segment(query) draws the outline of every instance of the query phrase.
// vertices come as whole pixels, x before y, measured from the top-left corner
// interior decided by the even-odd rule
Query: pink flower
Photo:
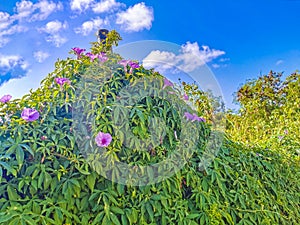
[[[288,135],[288,130],[284,130],[284,134],[287,135]]]
[[[121,65],[124,67],[125,72],[127,72],[127,66],[129,62],[129,60],[122,60],[117,63]]]
[[[187,101],[188,99],[189,101],[189,96],[185,93],[184,92],[183,99]]]
[[[134,68],[135,69],[136,69],[140,67],[140,66],[137,62],[129,61],[129,63],[128,63],[130,67],[130,72],[128,73],[132,73]]]
[[[94,61],[94,58],[95,60],[98,56],[93,54],[89,52],[85,54],[87,55],[85,56],[87,56],[92,60],[90,61]]]
[[[38,111],[34,109],[24,108],[21,114],[22,119],[23,119],[28,122],[31,122],[37,120],[39,117],[40,116]]]
[[[82,56],[82,54],[85,50],[86,52],[86,49],[82,49],[77,47],[76,47],[72,48],[72,49],[77,56],[77,59],[80,59]]]
[[[191,113],[187,112],[185,112],[184,114],[184,118],[185,116],[187,120],[193,120],[194,118],[194,117]]]
[[[41,138],[41,140],[45,141],[47,138],[47,136],[43,135]]]
[[[61,86],[62,86],[66,83],[70,84],[71,83],[69,79],[67,78],[55,78],[55,82]]]
[[[106,147],[110,144],[112,140],[112,136],[108,133],[105,133],[99,132],[96,137],[95,140],[95,141],[97,145],[97,146],[102,147]]]
[[[206,122],[206,120],[204,118],[200,117],[195,114],[193,114],[194,118],[193,122],[194,121]]]
[[[163,89],[169,86],[172,87],[173,85],[173,83],[166,78],[164,78],[164,84]]]
[[[9,95],[5,95],[1,97],[0,102],[5,103],[7,103],[9,101],[11,101],[9,100],[13,97],[12,96],[8,94]]]
[[[136,62],[132,61],[128,61],[130,62],[128,63],[131,68],[135,69],[140,67],[140,65]]]
[[[187,120],[191,120],[192,122],[195,121],[205,122],[207,121],[203,118],[198,116],[194,113],[195,114],[188,113],[190,112],[185,112],[184,114],[184,118],[185,116]]]
[[[107,58],[106,53],[102,52],[98,54],[97,57],[100,61],[100,62],[104,62],[108,60],[108,56]]]

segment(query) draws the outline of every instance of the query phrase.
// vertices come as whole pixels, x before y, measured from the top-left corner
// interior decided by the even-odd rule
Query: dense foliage
[[[288,76],[283,81],[281,73],[276,73],[271,71],[269,74],[261,76],[258,79],[249,81],[238,90],[236,99],[240,106],[240,110],[238,114],[228,114],[228,128],[227,132],[233,140],[240,142],[245,143],[249,146],[259,146],[266,149],[274,150],[283,154],[288,157],[295,157],[299,159],[300,151],[300,92],[300,74],[296,72]]]
[[[300,203],[299,166],[295,158],[288,162],[277,152],[253,148],[249,149],[225,138],[217,156],[211,165],[204,170],[198,167],[206,148],[208,136],[212,134],[212,127],[209,121],[213,120],[211,113],[213,102],[206,102],[207,96],[191,86],[176,87],[164,80],[162,76],[152,70],[147,70],[131,61],[126,62],[118,55],[111,52],[111,46],[120,39],[117,33],[112,32],[101,46],[94,42],[90,54],[83,54],[83,49],[75,48],[71,52],[78,57],[57,61],[54,71],[43,80],[40,88],[19,100],[3,101],[0,106],[1,121],[0,130],[0,224],[123,224],[184,224],[188,225],[209,224],[300,224]],[[176,154],[176,148],[189,137],[194,137],[197,142],[196,148],[187,152],[188,163],[171,177],[143,186],[126,185],[111,181],[102,175],[109,172],[112,179],[118,179],[122,171],[105,169],[121,160],[140,169],[142,165],[155,163],[165,158],[170,154]],[[151,97],[145,97],[130,107],[130,119],[127,124],[120,124],[124,129],[117,129],[111,121],[122,117],[124,109],[124,102],[118,98],[121,88],[135,84],[143,97],[143,87],[136,81],[145,76],[153,88]],[[136,151],[142,147],[135,137],[148,141],[149,136],[147,128],[151,127],[151,119],[154,115],[162,119],[166,125],[164,138],[149,140],[154,147],[143,151]],[[99,132],[111,133],[112,139],[105,153],[89,151],[95,147],[94,139]],[[185,108],[181,108],[182,112],[168,101],[163,101],[158,93],[183,107],[185,101],[194,101],[197,96],[204,101],[198,101],[198,114],[192,115],[193,111],[187,103]],[[184,133],[181,121],[185,121],[189,118],[193,119],[187,124],[197,124],[198,132]],[[125,133],[130,133],[128,145],[123,146]],[[99,158],[108,163],[103,166],[96,163]],[[181,113],[190,112],[185,119]],[[115,106],[114,115],[110,109]],[[147,86],[147,81],[141,84]],[[152,171],[145,171],[151,175]]]

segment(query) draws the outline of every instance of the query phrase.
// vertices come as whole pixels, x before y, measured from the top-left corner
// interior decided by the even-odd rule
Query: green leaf
[[[95,183],[96,179],[96,174],[94,173],[92,173],[88,175],[86,180],[89,188],[90,188],[91,192],[95,191],[94,190]]]
[[[110,208],[113,213],[114,211],[114,213],[123,215],[124,213],[124,211],[120,208],[115,206],[111,206]]]
[[[0,161],[0,165],[15,177],[17,176],[17,171],[8,164],[5,162]]]
[[[10,201],[17,201],[20,197],[17,193],[16,189],[9,185],[8,187],[7,185],[7,193]]]
[[[118,218],[115,214],[111,213],[110,214],[110,218],[112,222],[116,225],[121,225],[121,223],[120,223]]]

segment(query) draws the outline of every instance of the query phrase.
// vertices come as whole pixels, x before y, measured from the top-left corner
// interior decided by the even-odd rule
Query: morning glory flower
[[[12,96],[8,94],[9,95],[5,95],[1,97],[0,102],[5,103],[7,103],[9,101],[11,101],[9,100],[13,97]]]
[[[135,69],[136,69],[140,67],[140,65],[136,62],[132,61],[128,61],[130,62],[128,63],[130,67],[130,69],[129,73],[132,73],[134,68]]]
[[[188,113],[190,112],[185,112],[184,114],[184,118],[185,116],[187,120],[191,120],[192,122],[195,121],[205,122],[206,120],[203,118],[198,116],[194,113],[195,114]]]
[[[87,55],[85,56],[87,56],[92,60],[90,61],[94,61],[94,58],[95,60],[98,56],[93,54],[89,52],[85,54]]]
[[[127,70],[127,66],[129,62],[129,60],[122,60],[117,63],[121,65],[124,67],[125,73]]]
[[[189,101],[189,98],[187,94],[185,93],[184,92],[183,99],[187,101],[188,99]]]
[[[128,63],[131,68],[135,69],[140,67],[140,66],[137,62],[131,61],[128,62]]]
[[[204,118],[200,117],[195,114],[193,114],[194,118],[194,121],[206,122],[206,120]]]
[[[284,134],[287,135],[288,135],[288,130],[284,130]]]
[[[164,78],[164,84],[163,89],[169,86],[172,87],[173,85],[173,83],[166,78]]]
[[[95,140],[95,141],[97,145],[97,146],[102,147],[106,147],[110,144],[112,140],[112,136],[108,133],[105,133],[99,132],[96,137]]]
[[[55,78],[55,82],[59,85],[62,86],[66,83],[70,84],[71,83],[69,79],[70,78]]]
[[[193,120],[194,118],[194,117],[191,113],[187,112],[185,112],[184,114],[184,118],[185,116],[187,120]]]
[[[72,48],[72,49],[77,56],[77,59],[80,59],[82,56],[82,54],[85,50],[86,52],[86,49],[82,49],[77,47],[76,47]]]
[[[24,108],[21,114],[22,119],[26,120],[24,121],[31,122],[37,120],[39,117],[40,116],[38,111],[37,110],[28,108]]]
[[[108,56],[107,58],[106,53],[102,52],[98,54],[97,57],[100,61],[100,62],[104,62],[108,60]]]
[[[278,139],[281,141],[283,138],[284,137],[280,135],[279,137],[278,135]]]

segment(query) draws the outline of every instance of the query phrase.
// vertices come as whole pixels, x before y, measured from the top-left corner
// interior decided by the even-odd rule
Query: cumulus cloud
[[[61,2],[55,3],[51,1],[46,0],[42,0],[36,3],[34,3],[30,1],[22,0],[21,2],[17,2],[16,5],[16,9],[15,7],[16,14],[12,17],[15,19],[21,20],[25,20],[29,22],[41,20],[45,20],[51,14],[55,12],[63,9],[63,6]]]
[[[150,54],[143,59],[143,66],[146,68],[159,68],[160,71],[164,71],[172,68],[176,66],[179,62],[177,55],[171,52],[155,50],[151,52],[150,53]]]
[[[61,47],[62,45],[68,41],[68,39],[64,37],[59,34],[52,34],[54,35],[49,35],[46,39],[47,42],[51,43],[56,47]]]
[[[40,31],[50,34],[54,34],[60,32],[62,30],[66,29],[68,26],[67,22],[63,22],[63,24],[61,21],[55,20],[53,21],[48,22],[45,26],[39,29]]]
[[[4,55],[0,54],[0,84],[2,84],[10,79],[15,78],[19,78],[25,76],[27,68],[28,68],[28,64],[21,56],[17,55]]]
[[[15,19],[22,19],[27,18],[33,13],[35,9],[34,8],[34,4],[30,1],[22,0],[24,1],[18,2],[16,4],[16,9],[15,7],[16,14],[14,16]]]
[[[23,23],[25,22],[41,21],[47,19],[49,15],[59,10],[63,10],[63,6],[61,2],[55,3],[51,1],[45,0],[40,0],[34,4],[32,1],[22,0],[17,2],[14,10],[14,14],[10,15],[9,13],[5,12],[0,12],[0,48],[7,44],[10,40],[9,36],[18,33],[26,31],[30,28]]]
[[[118,13],[116,23],[120,25],[124,30],[129,32],[134,31],[140,31],[144,29],[150,29],[152,25],[152,21],[154,20],[153,10],[151,7],[147,7],[144,2],[143,2],[136,4],[125,11]]]
[[[75,33],[80,34],[84,36],[86,36],[90,34],[91,32],[96,30],[100,28],[104,25],[106,25],[108,24],[108,20],[106,19],[102,19],[98,17],[97,18],[84,22],[81,26],[74,29]]]
[[[47,33],[49,35],[46,37],[46,41],[52,43],[54,46],[59,47],[65,43],[67,42],[67,38],[63,37],[60,33],[63,29],[64,30],[68,28],[68,26],[67,22],[63,22],[56,20],[48,22],[43,28],[37,29],[41,32]]]
[[[100,13],[111,12],[116,9],[120,7],[122,4],[118,2],[117,2],[114,0],[103,0],[100,2],[96,3],[92,6],[92,10],[96,13]]]
[[[85,11],[85,10],[89,9],[89,8],[94,1],[95,0],[71,0],[70,2],[70,6],[72,10],[80,13]]]
[[[50,55],[48,52],[38,51],[37,51],[33,53],[33,55],[36,61],[40,63],[44,62]]]
[[[162,51],[156,50],[151,52],[143,61],[143,65],[147,68],[155,68],[162,72],[168,69],[175,68],[181,70],[185,72],[191,72],[220,56],[225,54],[225,52],[220,50],[211,49],[207,46],[204,45],[200,48],[197,42],[193,43],[188,42],[180,47],[180,53],[176,55],[176,54],[172,52]]]

